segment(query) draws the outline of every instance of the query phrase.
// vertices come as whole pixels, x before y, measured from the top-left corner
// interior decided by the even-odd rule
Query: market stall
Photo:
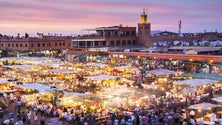
[[[163,85],[165,86],[172,85],[172,77],[175,76],[180,73],[180,72],[164,69],[155,69],[157,70],[152,70],[148,71],[146,78],[149,79],[153,79],[153,83],[156,84]]]
[[[179,95],[188,96],[193,95],[191,96],[196,99],[194,100],[197,102],[199,102],[204,99],[210,99],[207,97],[212,97],[213,95],[214,88],[216,84],[216,82],[215,80],[205,79],[190,79],[188,80],[184,80],[172,82],[174,83],[174,89],[173,89],[175,94]]]
[[[53,88],[50,86],[45,85],[37,83],[29,83],[31,84],[18,85],[18,86],[20,89],[20,91],[28,93],[24,96],[24,100],[27,105],[32,106],[35,102],[37,105],[37,101],[47,102],[54,103],[52,102],[54,98],[61,95],[60,91],[58,91],[54,88]]]
[[[52,69],[48,70],[48,72],[53,74],[58,76],[54,76],[56,77],[58,77],[62,80],[69,79],[71,79],[75,77],[75,73],[77,72],[71,70],[61,69]]]
[[[135,75],[137,75],[141,72],[140,71],[138,68],[131,66],[125,65],[127,66],[122,66],[114,67],[112,71],[114,75],[118,75],[125,78],[131,78]]]
[[[199,111],[197,112],[196,113],[200,112],[198,113],[200,113],[203,115],[199,118],[197,118],[197,122],[201,122],[200,121],[204,123],[204,124],[208,124],[212,125],[216,123],[214,122],[217,121],[217,118],[214,118],[213,120],[212,115],[215,114],[212,109],[219,107],[221,106],[219,105],[218,105],[210,103],[202,102],[204,103],[201,103],[189,106],[188,109],[192,109],[196,111]],[[216,116],[217,115],[213,116],[216,117]]]
[[[17,88],[15,86],[17,85],[12,81],[11,81],[8,79],[0,79],[0,92],[13,92],[17,91]]]
[[[37,90],[39,92],[43,92],[53,90],[55,89],[49,86],[37,83],[29,83],[31,84],[18,85],[17,87],[24,89],[24,91],[30,91]]]

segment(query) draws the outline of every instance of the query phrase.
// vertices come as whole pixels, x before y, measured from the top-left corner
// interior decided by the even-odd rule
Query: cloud
[[[222,8],[219,0],[215,0],[214,3],[204,0],[200,2],[191,0],[184,1],[170,0],[163,1],[161,0],[149,0],[133,1],[123,0],[119,1],[111,0],[74,0],[62,0],[64,1],[56,0],[15,0],[11,1],[7,0],[0,0],[0,11],[1,9],[0,18],[0,32],[23,32],[27,31],[32,32],[41,32],[38,30],[46,31],[50,31],[74,32],[81,32],[82,29],[103,26],[109,26],[123,24],[123,25],[136,26],[140,19],[140,15],[143,8],[148,8],[148,19],[152,24],[152,29],[160,29],[177,30],[177,24],[180,19],[183,21],[183,28],[188,31],[195,31],[202,30],[201,27],[214,24],[211,29],[215,29],[216,27],[221,28],[221,21],[220,12]]]

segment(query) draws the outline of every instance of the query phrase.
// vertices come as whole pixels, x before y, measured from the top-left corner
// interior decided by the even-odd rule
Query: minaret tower
[[[152,45],[150,32],[151,26],[151,25],[147,20],[147,11],[148,10],[144,9],[141,15],[141,20],[139,24],[138,22],[138,42],[140,45],[144,45],[144,46],[148,47]]]

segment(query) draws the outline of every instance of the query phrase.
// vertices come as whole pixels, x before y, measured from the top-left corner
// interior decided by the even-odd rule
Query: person
[[[0,120],[4,120],[4,112],[2,108],[0,108]]]
[[[13,120],[11,118],[8,124],[9,125],[13,125]]]
[[[56,124],[59,125],[63,125],[63,123],[62,119],[59,119],[58,123]]]
[[[20,119],[21,117],[20,111],[18,111],[17,114],[17,119]]]
[[[155,121],[156,123],[154,116],[151,121],[151,125],[155,125]]]
[[[23,125],[23,121],[21,119],[17,119],[19,120],[14,124],[17,125]]]
[[[17,102],[17,108],[19,112],[21,109],[21,103],[19,99]]]
[[[193,122],[192,124],[191,119],[189,119],[187,123],[187,125],[193,125]]]
[[[106,124],[107,125],[113,125],[113,123],[111,119],[112,118],[109,118]]]
[[[9,96],[10,102],[11,105],[13,102],[14,96],[11,92]]]
[[[40,120],[40,125],[44,125],[45,123],[45,118],[43,114],[42,113]]]
[[[174,118],[175,122],[174,120],[175,124],[179,124],[180,118],[180,116],[178,112],[174,114]]]
[[[211,122],[214,122],[215,124],[216,118],[216,114],[215,113],[211,113]]]
[[[222,125],[222,118],[221,116],[218,122],[219,122],[219,125]]]
[[[185,118],[182,123],[182,125],[187,125],[187,120]]]
[[[164,125],[167,125],[169,120],[168,119],[166,116],[163,120]]]
[[[191,119],[194,119],[195,113],[195,112],[196,111],[192,110],[191,109],[190,114]]]
[[[130,117],[128,120],[128,125],[133,125],[133,121]]]
[[[31,121],[31,111],[28,110],[27,115],[27,122],[30,123]]]
[[[37,112],[34,112],[34,121],[37,121]]]
[[[116,117],[114,121],[114,125],[119,125],[119,121],[117,117]]]
[[[22,120],[24,124],[26,121],[26,115],[24,111],[22,113]]]
[[[190,122],[193,124],[191,125],[196,125],[196,123],[194,119],[190,119]]]
[[[204,125],[203,121],[201,121],[197,124],[200,125]]]
[[[7,94],[5,93],[3,93],[4,99],[7,100]]]
[[[183,118],[184,119],[186,119],[187,118],[185,109],[183,109],[181,110]]]
[[[126,122],[124,116],[121,120],[121,125],[126,125]]]
[[[21,97],[21,106],[24,107],[25,105],[25,96],[23,94]]]

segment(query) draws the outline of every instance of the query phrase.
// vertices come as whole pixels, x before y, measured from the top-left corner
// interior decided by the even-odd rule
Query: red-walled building
[[[60,37],[56,36],[43,36],[43,34],[39,34],[39,37],[37,38],[6,38],[0,39],[0,49],[3,50],[9,50],[26,51],[32,51],[49,50],[58,50],[67,49],[71,46],[70,45],[71,38]]]
[[[158,33],[151,35],[151,24],[147,19],[147,12],[144,10],[141,15],[141,20],[139,24],[138,22],[138,32],[136,35],[136,27],[123,27],[122,25],[118,26],[108,27],[102,27],[94,29],[97,32],[94,34],[79,36],[75,38],[71,41],[71,45],[68,54],[77,54],[82,53],[86,51],[90,48],[91,50],[99,50],[100,52],[100,49],[92,49],[91,48],[115,47],[126,47],[135,46],[148,47],[152,46],[154,42],[163,42],[165,41],[170,42],[170,46],[171,44],[172,46],[174,41],[185,41],[191,43],[188,45],[190,45],[194,44],[191,42],[196,41],[201,41],[205,40],[209,41],[222,40],[222,34],[220,34],[216,32],[194,33],[185,33],[180,35],[177,33],[166,31]]]

